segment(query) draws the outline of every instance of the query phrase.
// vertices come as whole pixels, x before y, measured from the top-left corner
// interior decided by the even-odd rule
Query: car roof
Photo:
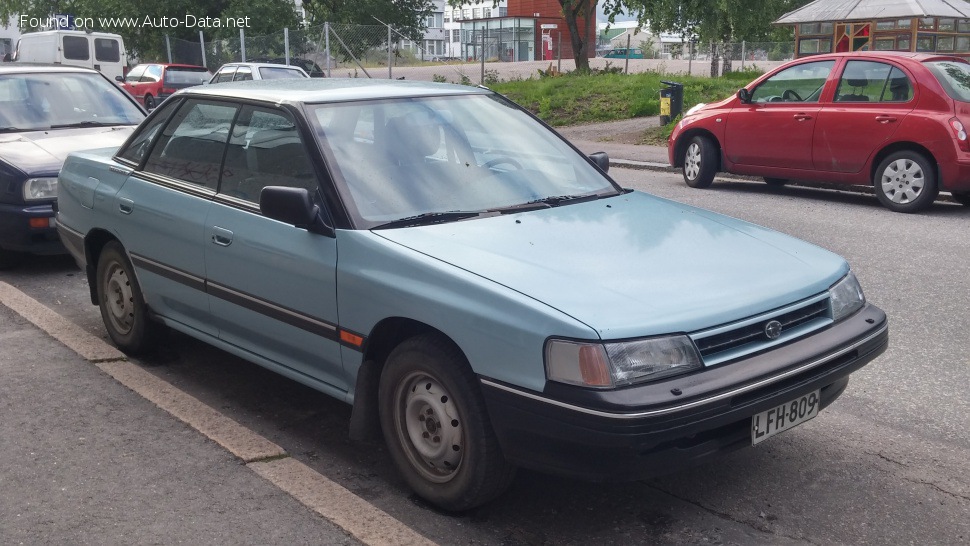
[[[280,63],[262,62],[232,62],[223,64],[220,68],[228,66],[237,66],[260,67],[271,67],[293,69],[301,69],[298,65],[292,64],[288,65]]]
[[[258,100],[279,103],[315,103],[375,99],[451,95],[487,94],[492,92],[486,88],[444,83],[374,79],[341,78],[309,79],[294,79],[258,80],[219,83],[208,86],[197,86],[181,91],[179,95],[188,95]]]
[[[921,62],[938,59],[955,59],[966,62],[966,59],[951,54],[943,53],[910,52],[900,51],[857,51],[855,52],[845,52],[814,55],[799,58],[798,61],[805,60],[831,58],[883,58],[910,59],[917,62]]]
[[[70,72],[79,73],[98,73],[98,71],[91,68],[74,66],[36,63],[15,62],[0,63],[0,73],[4,74],[13,73],[66,73]]]

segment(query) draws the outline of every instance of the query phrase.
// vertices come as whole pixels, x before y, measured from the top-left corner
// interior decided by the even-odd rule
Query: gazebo
[[[970,57],[970,3],[960,0],[817,0],[788,13],[773,22],[779,25],[795,25],[796,58],[821,53],[857,51],[899,51],[936,52]]]

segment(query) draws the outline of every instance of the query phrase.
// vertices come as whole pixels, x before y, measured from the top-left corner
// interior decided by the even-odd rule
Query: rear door
[[[906,115],[914,109],[916,103],[911,79],[902,68],[886,61],[859,60],[849,60],[845,64],[840,76],[833,101],[826,103],[819,113],[812,145],[814,167],[821,171],[847,173],[857,173],[864,167],[869,159],[895,132]]]
[[[732,163],[745,166],[776,167],[805,170],[814,168],[811,149],[817,116],[821,108],[820,98],[826,82],[835,64],[835,60],[822,60],[794,65],[773,75],[751,90],[752,100],[733,109],[729,114],[725,131],[724,152]]]

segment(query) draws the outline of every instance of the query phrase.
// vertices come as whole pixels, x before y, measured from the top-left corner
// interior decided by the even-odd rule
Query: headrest
[[[851,87],[864,87],[868,85],[868,79],[864,77],[860,78],[851,78],[847,79],[847,84]]]

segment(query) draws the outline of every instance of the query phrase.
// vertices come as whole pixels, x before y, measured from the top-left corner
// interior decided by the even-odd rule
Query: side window
[[[164,129],[153,148],[144,168],[145,171],[175,178],[215,190],[218,185],[220,170],[231,126],[237,110],[236,106],[226,104],[194,100],[189,100],[184,102]]]
[[[140,164],[148,152],[155,137],[163,127],[175,108],[178,102],[173,100],[164,102],[157,113],[148,124],[140,127],[133,139],[129,141],[123,149],[119,150],[117,157],[132,163],[136,166]]]
[[[119,41],[115,39],[95,38],[94,42],[95,46],[95,57],[97,61],[104,62],[120,62],[121,58]]]
[[[834,60],[805,63],[790,67],[775,74],[760,84],[752,93],[752,102],[758,103],[775,102],[818,102],[823,87],[834,65]]]
[[[312,193],[317,189],[317,180],[307,150],[291,115],[285,111],[247,106],[242,109],[233,132],[226,155],[225,166],[219,191],[224,194],[255,203],[259,200],[260,191],[266,186],[283,186],[305,188]]]
[[[251,69],[248,67],[239,67],[236,72],[233,81],[243,81],[252,80],[253,78]]]
[[[88,38],[81,36],[63,36],[63,55],[65,59],[74,60],[90,60],[90,55]]]
[[[912,95],[912,88],[908,79],[902,71],[886,63],[869,61],[849,61],[840,79],[835,98],[835,102],[906,102]]]
[[[141,77],[144,73],[147,67],[144,65],[138,65],[131,69],[126,76],[125,79],[126,82],[137,82]]]

